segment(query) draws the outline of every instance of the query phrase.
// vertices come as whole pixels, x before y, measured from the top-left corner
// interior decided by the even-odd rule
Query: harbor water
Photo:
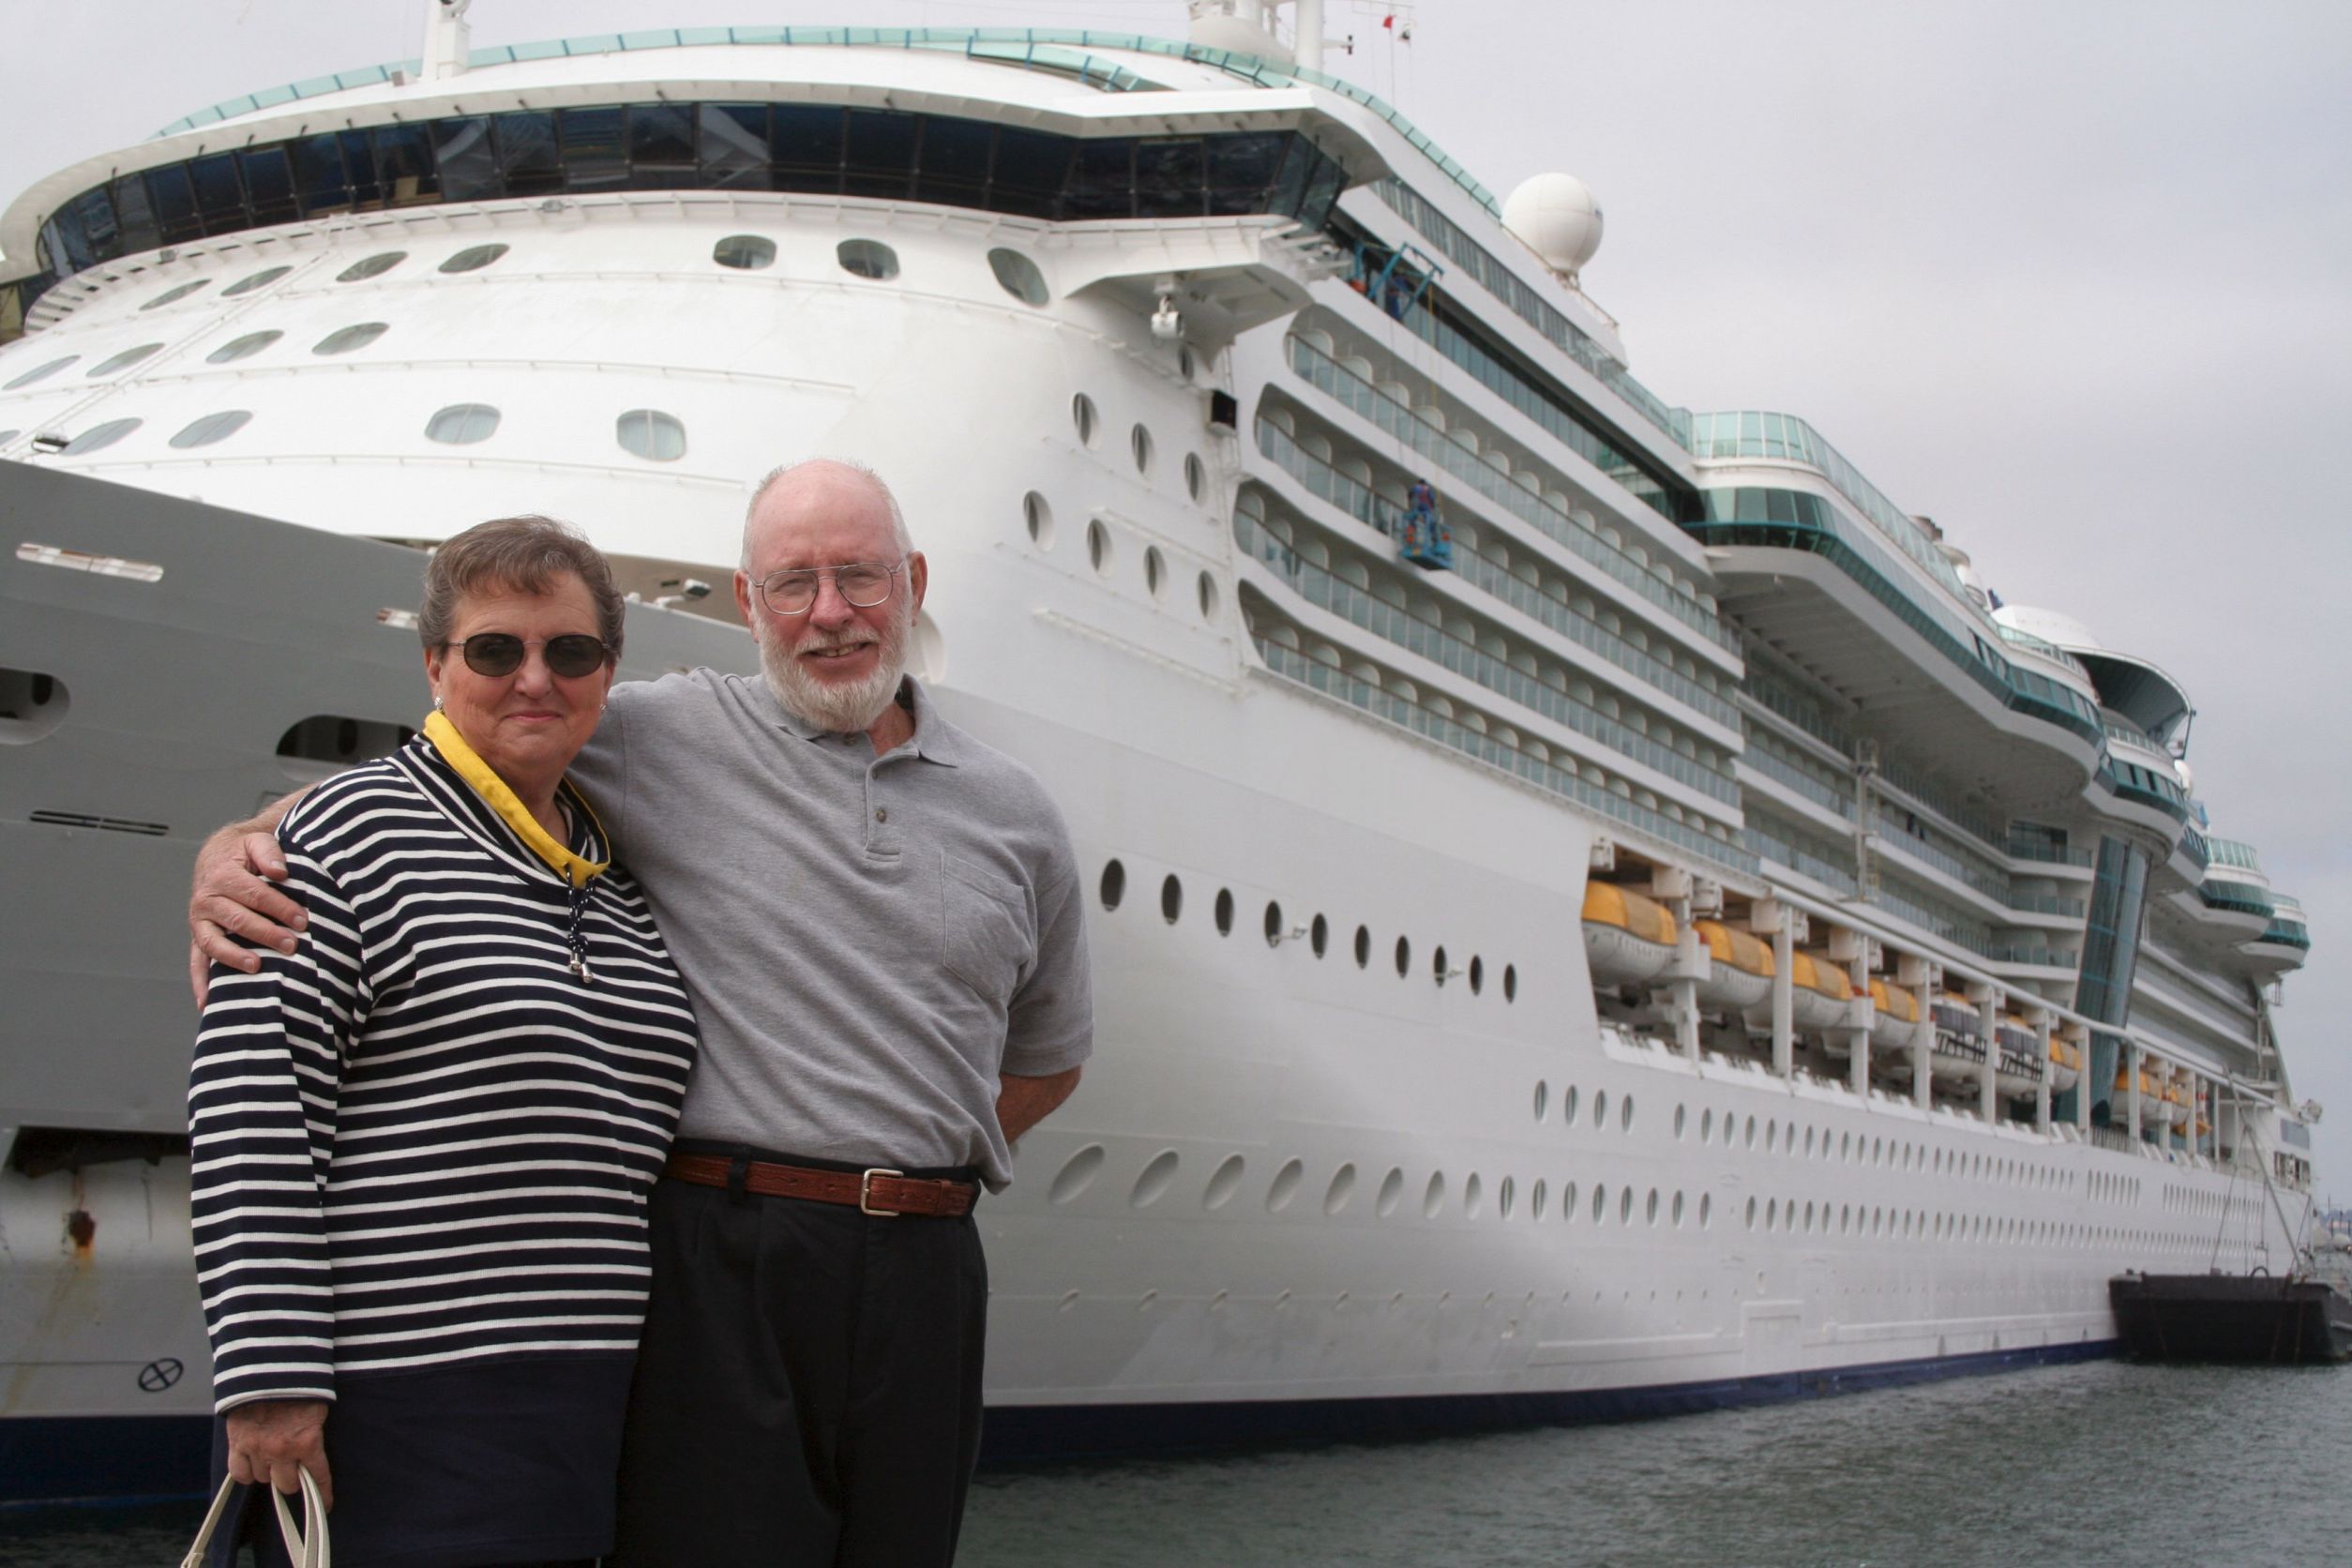
[[[1659,1421],[1399,1443],[983,1472],[972,1495],[960,1568],[1086,1568],[1332,1564],[1404,1568],[1708,1564],[2022,1568],[2041,1564],[2337,1564],[2352,1552],[2352,1369],[2170,1368],[2102,1362]],[[195,1507],[0,1513],[0,1564],[44,1568],[120,1568],[176,1561],[202,1510]]]

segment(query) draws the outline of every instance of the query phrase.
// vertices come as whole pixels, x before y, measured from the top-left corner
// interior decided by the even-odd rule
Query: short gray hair
[[[486,587],[530,594],[546,594],[563,576],[576,576],[586,588],[596,611],[599,636],[616,663],[623,646],[626,605],[605,556],[572,526],[541,515],[523,515],[484,521],[455,535],[434,550],[424,575],[424,596],[417,621],[421,641],[428,651],[445,645],[460,607],[467,596]]]
[[[913,553],[914,547],[898,501],[888,486],[870,466],[852,459],[811,457],[781,464],[768,471],[752,489],[746,513],[740,561],[741,569],[747,573],[752,569],[748,543],[751,523],[768,491],[779,481],[804,468],[817,464],[846,471],[865,480],[885,504],[891,522],[895,548],[902,557]]]

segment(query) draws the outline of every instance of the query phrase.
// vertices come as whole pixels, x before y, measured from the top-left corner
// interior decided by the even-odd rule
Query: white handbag
[[[286,1552],[294,1568],[331,1568],[331,1552],[325,1508],[316,1481],[306,1468],[299,1470],[309,1532],[298,1527],[284,1494],[265,1485],[274,1503]],[[202,1568],[213,1536],[239,1483],[224,1480],[180,1568]]]

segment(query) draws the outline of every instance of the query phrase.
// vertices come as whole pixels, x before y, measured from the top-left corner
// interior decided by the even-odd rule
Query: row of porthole
[[[1743,1221],[1748,1230],[1843,1235],[1862,1239],[2011,1243],[2032,1245],[2072,1245],[2102,1243],[2136,1244],[2172,1250],[2184,1245],[2184,1238],[2073,1222],[1888,1208],[1820,1201],[1775,1199],[1748,1198]]]
[[[629,410],[617,417],[616,438],[625,450],[656,462],[673,460],[686,453],[684,426],[672,415],[655,410]],[[424,432],[428,439],[444,445],[473,445],[487,439],[497,430],[503,416],[497,408],[480,404],[459,404],[437,411],[429,420]],[[187,450],[215,444],[241,430],[254,417],[249,410],[225,410],[201,416],[170,439],[170,446]],[[59,448],[61,456],[79,456],[113,445],[144,426],[143,417],[124,417],[103,422],[85,430]],[[0,444],[14,438],[20,430],[0,431]]]
[[[369,344],[388,330],[388,324],[370,321],[335,329],[312,346],[314,355],[329,356],[349,353]],[[240,335],[206,355],[206,364],[225,364],[247,358],[278,342],[285,336],[281,330],[265,330]],[[164,346],[160,341],[137,345],[112,355],[86,371],[86,379],[100,380],[146,359]],[[38,366],[4,384],[0,390],[14,390],[36,384],[74,365],[82,356],[69,354]]]
[[[2086,1196],[2097,1199],[2125,1202],[2137,1202],[2140,1195],[2141,1183],[2138,1178],[2104,1173],[2094,1173],[2088,1178]]]
[[[1268,900],[1261,923],[1262,935],[1270,948],[1304,937],[1319,960],[1328,954],[1332,927],[1320,912],[1304,927],[1288,926],[1279,901]],[[1455,977],[1466,977],[1473,995],[1483,992],[1486,971],[1482,956],[1472,955],[1466,967],[1450,967],[1447,948],[1440,944],[1434,948],[1431,976],[1440,987]],[[1105,912],[1115,912],[1124,899],[1127,878],[1123,862],[1114,858],[1106,863],[1097,889]],[[1171,872],[1162,879],[1159,912],[1168,925],[1180,923],[1185,900],[1181,878]],[[1220,888],[1213,904],[1213,920],[1219,937],[1231,935],[1238,908],[1230,889]],[[1367,926],[1357,927],[1351,947],[1358,969],[1369,968],[1374,942]],[[1411,971],[1412,948],[1410,937],[1398,936],[1393,952],[1397,977],[1406,978]],[[1515,965],[1505,964],[1500,986],[1506,1002],[1515,1002],[1519,983]]]
[[[1008,294],[1033,308],[1050,303],[1051,294],[1037,264],[1023,253],[1001,246],[988,250],[987,261],[997,282]],[[842,240],[836,248],[837,262],[846,272],[873,280],[886,280],[898,275],[900,268],[895,249],[879,241],[856,238]],[[713,248],[713,260],[721,266],[746,271],[765,269],[776,262],[778,249],[771,238],[754,234],[733,234],[719,239]]]
[[[441,263],[437,270],[447,275],[476,271],[495,263],[508,252],[509,247],[502,242],[472,246],[455,252]],[[369,256],[351,265],[336,277],[338,282],[351,282],[380,276],[407,260],[407,251],[390,251]],[[278,264],[249,275],[221,290],[221,297],[233,297],[254,292],[291,273],[290,264]],[[139,307],[143,312],[171,305],[209,286],[211,279],[198,279],[176,284]]]
[[[1099,445],[1102,423],[1093,400],[1083,392],[1073,395],[1072,411],[1074,424],[1081,445],[1092,450]],[[1148,428],[1138,421],[1130,429],[1129,450],[1138,475],[1149,476],[1155,460],[1156,445]],[[1198,453],[1187,453],[1184,464],[1184,475],[1188,497],[1196,503],[1202,502],[1207,492],[1206,468]]]
[[[1056,535],[1051,507],[1038,492],[1029,491],[1023,498],[1024,526],[1029,538],[1041,550],[1051,550]],[[1097,574],[1108,577],[1114,568],[1117,552],[1110,530],[1101,519],[1090,520],[1086,535],[1089,562]],[[1169,575],[1164,555],[1156,545],[1147,546],[1142,556],[1146,590],[1154,600],[1165,598]],[[1201,618],[1214,621],[1222,602],[1214,577],[1205,569],[1197,574],[1196,597]]]
[[[1087,1144],[1067,1159],[1048,1188],[1048,1201],[1057,1206],[1068,1205],[1091,1187],[1108,1157],[1102,1144]],[[1179,1152],[1165,1149],[1148,1162],[1132,1185],[1127,1201],[1135,1210],[1148,1210],[1166,1197],[1182,1167]],[[1202,1188],[1201,1207],[1210,1213],[1224,1209],[1238,1196],[1247,1175],[1247,1157],[1238,1153],[1227,1155]],[[1306,1177],[1304,1159],[1287,1159],[1269,1183],[1263,1201],[1268,1213],[1284,1213],[1296,1199]],[[1350,1208],[1361,1184],[1356,1164],[1343,1161],[1328,1179],[1321,1200],[1322,1214],[1335,1218]],[[1640,1202],[1645,1224],[1657,1225],[1663,1214],[1673,1227],[1681,1229],[1691,1215],[1687,1197],[1678,1189],[1667,1199],[1653,1186]],[[1408,1181],[1402,1167],[1391,1167],[1381,1179],[1371,1206],[1377,1218],[1391,1218],[1404,1201]],[[1448,1209],[1449,1181],[1444,1171],[1432,1171],[1421,1187],[1420,1209],[1424,1219],[1438,1220]],[[1482,1174],[1473,1171],[1461,1183],[1460,1202],[1464,1217],[1477,1219],[1486,1211],[1486,1187]],[[1507,1174],[1496,1184],[1493,1196],[1497,1218],[1510,1219],[1517,1210],[1518,1183]],[[1546,1216],[1550,1196],[1548,1182],[1539,1178],[1529,1188],[1528,1217],[1539,1221]],[[1593,1184],[1589,1204],[1593,1224],[1606,1223],[1609,1190],[1606,1183]],[[1560,1218],[1573,1222],[1576,1217],[1578,1184],[1572,1180],[1560,1185]],[[1636,1199],[1633,1186],[1619,1187],[1619,1223],[1632,1224]],[[1711,1227],[1711,1196],[1701,1194],[1695,1214],[1700,1229]]]

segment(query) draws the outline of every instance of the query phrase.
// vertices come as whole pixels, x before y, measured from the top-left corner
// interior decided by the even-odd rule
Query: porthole
[[[1138,1210],[1148,1208],[1166,1193],[1180,1166],[1180,1155],[1175,1150],[1166,1150],[1157,1153],[1139,1175],[1130,1194],[1130,1205]]]
[[[1384,1177],[1376,1199],[1376,1214],[1384,1219],[1393,1214],[1400,1199],[1404,1180],[1402,1168],[1393,1167]]]
[[[653,461],[672,461],[684,456],[686,450],[686,435],[682,422],[672,415],[649,408],[625,411],[616,420],[616,439],[623,449],[637,457]]]
[[[1573,1223],[1578,1214],[1577,1200],[1577,1184],[1572,1180],[1563,1183],[1561,1190],[1560,1214],[1563,1222]]]
[[[355,263],[338,275],[336,282],[352,282],[375,278],[394,268],[407,258],[408,252],[400,250],[394,250],[372,255]]]
[[[1607,1191],[1606,1184],[1596,1183],[1592,1188],[1591,1201],[1591,1218],[1596,1224],[1605,1223],[1606,1216],[1606,1200]]]
[[[1425,1188],[1423,1210],[1425,1218],[1435,1220],[1442,1211],[1446,1188],[1445,1179],[1442,1172],[1433,1172]]]
[[[374,341],[388,330],[388,324],[382,322],[370,322],[345,326],[331,333],[315,344],[310,352],[317,355],[335,355],[354,351]]]
[[[1050,549],[1053,536],[1053,518],[1050,506],[1038,492],[1031,491],[1025,494],[1023,501],[1024,523],[1029,538],[1041,549]]]
[[[1510,1219],[1514,1208],[1515,1190],[1515,1179],[1506,1175],[1499,1184],[1497,1193],[1498,1211],[1499,1218]]]
[[[1566,1090],[1562,1097],[1561,1104],[1563,1127],[1572,1130],[1577,1119],[1580,1096],[1578,1088],[1572,1084]]]
[[[1401,979],[1409,973],[1410,965],[1410,945],[1408,938],[1400,935],[1396,942],[1394,953],[1395,972]]]
[[[1131,430],[1130,450],[1138,475],[1148,475],[1151,470],[1154,450],[1153,441],[1147,428],[1138,422]]]
[[[1371,938],[1367,927],[1360,925],[1356,930],[1353,942],[1353,956],[1359,969],[1368,968],[1371,946]]]
[[[509,247],[502,242],[466,248],[441,263],[438,270],[445,274],[460,274],[482,269],[495,263],[508,252]]]
[[[1744,1221],[1746,1229],[1752,1231],[1756,1229],[1757,1216],[1757,1200],[1751,1197],[1746,1199]]]
[[[1606,1090],[1596,1092],[1592,1103],[1592,1125],[1597,1129],[1604,1128],[1607,1120],[1608,1095]]]
[[[1323,1203],[1324,1214],[1328,1216],[1335,1216],[1343,1211],[1351,1198],[1357,1181],[1356,1168],[1351,1162],[1341,1166],[1334,1173],[1328,1186]]]
[[[1539,1124],[1544,1121],[1547,1113],[1549,1101],[1549,1093],[1547,1081],[1539,1080],[1535,1087],[1533,1096],[1533,1118]]]
[[[1203,1196],[1203,1208],[1210,1211],[1221,1209],[1234,1195],[1245,1171],[1245,1159],[1241,1153],[1234,1153],[1228,1156],[1220,1165],[1209,1183]]]
[[[1478,1218],[1483,1211],[1483,1181],[1478,1173],[1473,1172],[1467,1179],[1464,1185],[1463,1201],[1465,1216],[1473,1219]]]
[[[1302,1160],[1291,1158],[1279,1169],[1269,1189],[1266,1206],[1269,1212],[1280,1212],[1288,1206],[1294,1197],[1303,1176],[1304,1167]]]
[[[1699,1138],[1699,1141],[1703,1144],[1711,1143],[1713,1129],[1713,1113],[1711,1108],[1703,1109]]]
[[[1077,434],[1082,445],[1093,448],[1097,443],[1098,417],[1094,403],[1085,393],[1079,393],[1074,396],[1072,403],[1072,415]]]
[[[1751,1150],[1756,1147],[1757,1123],[1755,1116],[1751,1113],[1745,1120],[1744,1145]]]
[[[13,668],[0,668],[0,745],[25,745],[38,740],[59,729],[70,708],[70,695],[65,685],[48,672]]]
[[[1172,872],[1164,878],[1160,898],[1161,912],[1166,922],[1172,926],[1178,923],[1183,904],[1183,892],[1180,879]]]
[[[1230,889],[1220,889],[1214,902],[1214,922],[1219,936],[1230,935],[1235,912],[1235,904]]]
[[[1042,307],[1050,301],[1050,294],[1040,270],[1032,259],[1018,251],[1003,248],[994,248],[988,252],[988,262],[997,280],[1006,293],[1033,307]]]
[[[255,292],[285,276],[292,270],[290,265],[279,265],[249,275],[222,290],[222,297],[234,297]]]
[[[1197,600],[1200,615],[1205,620],[1214,620],[1218,612],[1219,596],[1217,585],[1213,576],[1204,569],[1199,575],[1197,580]]]
[[[1630,1093],[1621,1098],[1619,1121],[1621,1131],[1629,1132],[1634,1122],[1636,1103]]]
[[[1264,939],[1270,947],[1278,945],[1283,939],[1284,929],[1281,909],[1278,902],[1269,901],[1265,909],[1262,924]]]
[[[1064,1205],[1075,1199],[1091,1185],[1105,1162],[1106,1153],[1101,1144],[1088,1144],[1074,1153],[1057,1173],[1048,1190],[1048,1201],[1057,1206]]]
[[[1147,591],[1155,600],[1164,596],[1166,570],[1164,558],[1156,545],[1146,549],[1144,559],[1144,573]]]
[[[468,403],[449,406],[439,411],[429,421],[425,433],[430,440],[447,445],[474,445],[488,439],[497,429],[501,420],[501,412],[492,406]]]
[[[1777,1140],[1778,1125],[1776,1119],[1767,1120],[1763,1143],[1764,1152],[1771,1154]]]
[[[77,363],[81,355],[71,354],[49,361],[8,381],[1,390],[12,390],[39,382]]]
[[[163,345],[159,342],[151,342],[123,350],[96,364],[86,373],[87,379],[102,379],[144,360],[159,351]]]
[[[1123,896],[1125,877],[1123,866],[1118,859],[1113,859],[1106,864],[1100,879],[1099,894],[1104,909],[1108,912],[1117,910]]]
[[[195,279],[171,288],[141,307],[142,311],[158,309],[173,303],[207,286],[211,279]]]
[[[1108,529],[1100,519],[1090,520],[1087,534],[1089,562],[1098,573],[1107,575],[1109,570],[1113,553],[1111,541]]]
[[[1503,993],[1507,1003],[1515,1001],[1517,983],[1515,966],[1506,965],[1503,980]]]
[[[1309,931],[1310,946],[1314,956],[1319,959],[1326,956],[1329,935],[1329,925],[1325,916],[1319,912],[1311,920]]]
[[[1206,489],[1206,478],[1205,466],[1197,453],[1186,453],[1183,469],[1188,496],[1196,503],[1203,500]]]
[[[1711,1195],[1702,1194],[1698,1211],[1698,1225],[1702,1230],[1710,1229],[1711,1220]]]
[[[734,234],[722,237],[714,244],[712,258],[718,265],[737,270],[761,270],[772,265],[776,259],[777,249],[775,242],[766,236],[752,234]]]
[[[284,333],[274,329],[242,335],[220,346],[207,355],[207,364],[224,364],[249,357],[280,339]]]
[[[1483,990],[1484,970],[1482,957],[1474,955],[1468,968],[1468,979],[1470,989],[1473,995],[1481,994]]]
[[[1764,1229],[1769,1233],[1777,1228],[1779,1207],[1777,1198],[1767,1200],[1764,1217]]]
[[[1652,1186],[1648,1192],[1645,1204],[1645,1223],[1653,1226],[1657,1223],[1660,1210],[1660,1190]]]
[[[1814,1130],[1809,1126],[1805,1129],[1803,1144],[1805,1155],[1809,1157],[1814,1153]],[[1792,1138],[1794,1130],[1792,1124]]]
[[[114,444],[140,428],[143,421],[138,418],[124,418],[108,421],[90,428],[72,439],[63,449],[61,455],[70,457],[97,451]]]
[[[1434,950],[1433,958],[1433,978],[1435,983],[1440,987],[1444,985],[1449,977],[1446,950],[1440,945]]]
[[[1547,1195],[1546,1183],[1539,1177],[1530,1190],[1530,1216],[1531,1220],[1540,1221],[1545,1217]]]
[[[227,410],[201,416],[170,439],[169,445],[176,449],[188,449],[215,444],[234,434],[250,422],[253,414],[246,410]]]
[[[1686,1109],[1685,1106],[1678,1105],[1674,1113],[1672,1124],[1673,1137],[1679,1141],[1685,1136]]]

